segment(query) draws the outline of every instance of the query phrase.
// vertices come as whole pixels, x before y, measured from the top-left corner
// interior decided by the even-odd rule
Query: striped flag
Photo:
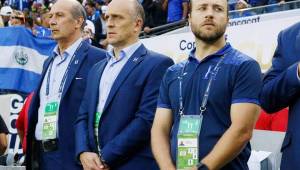
[[[10,90],[14,90],[22,92],[28,93],[33,91],[37,85],[39,81],[43,66],[43,63],[48,56],[52,53],[52,51],[56,44],[54,40],[47,38],[42,38],[34,36],[31,31],[23,27],[7,27],[3,28],[0,28],[0,89]]]

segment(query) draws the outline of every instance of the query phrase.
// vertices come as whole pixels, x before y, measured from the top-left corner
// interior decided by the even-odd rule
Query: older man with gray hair
[[[82,31],[85,25],[86,15],[83,7],[77,0],[58,0],[52,7],[49,14],[50,18],[49,22],[52,33],[52,38],[57,41],[57,46],[53,49],[53,54],[45,61],[41,80],[36,90],[32,99],[28,115],[28,120],[27,157],[27,169],[60,170],[71,170],[82,169],[80,165],[76,162],[75,157],[74,131],[73,124],[79,108],[86,85],[86,77],[92,66],[97,62],[105,58],[105,52],[93,47],[88,43],[82,40]]]

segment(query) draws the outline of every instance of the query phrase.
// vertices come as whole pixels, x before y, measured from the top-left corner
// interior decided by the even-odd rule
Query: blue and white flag
[[[10,90],[14,90],[27,93],[32,92],[36,87],[39,81],[45,59],[51,54],[56,44],[52,39],[46,38],[40,38],[33,35],[31,31],[23,27],[7,27],[3,28],[0,28],[0,89]]]

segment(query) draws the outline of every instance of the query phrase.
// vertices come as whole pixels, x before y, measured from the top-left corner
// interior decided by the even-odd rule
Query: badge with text
[[[97,146],[99,154],[100,154],[99,140],[98,133],[98,129],[100,120],[102,113],[103,112],[96,112],[95,116],[94,125],[94,131],[95,139]]]
[[[48,139],[55,139],[56,137],[57,125],[57,121],[58,111],[59,105],[57,101],[53,102],[46,103],[46,105],[44,111],[43,125],[42,136],[43,140]]]
[[[94,128],[98,130],[99,123],[100,121],[101,113],[100,112],[96,112],[94,124]]]
[[[182,170],[188,168],[195,167],[199,161],[198,154],[199,153],[198,138],[200,133],[203,117],[203,115],[185,115],[181,116],[180,121],[179,128],[177,136],[177,168],[178,170]]]

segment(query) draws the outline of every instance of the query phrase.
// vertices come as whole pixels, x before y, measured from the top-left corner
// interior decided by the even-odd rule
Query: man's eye
[[[221,8],[215,8],[216,11],[221,12],[224,10]]]
[[[203,11],[207,8],[205,7],[199,7],[198,10]]]

